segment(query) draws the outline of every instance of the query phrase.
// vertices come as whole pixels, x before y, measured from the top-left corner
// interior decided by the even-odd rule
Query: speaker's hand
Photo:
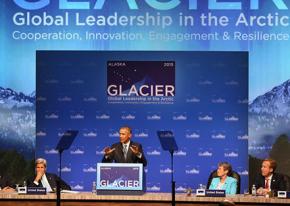
[[[105,155],[110,155],[114,150],[115,152],[115,148],[112,148],[112,149],[109,147],[105,147],[104,149]]]
[[[133,153],[134,154],[138,156],[139,154],[140,156],[140,151],[138,146],[134,145],[131,145],[130,148]]]

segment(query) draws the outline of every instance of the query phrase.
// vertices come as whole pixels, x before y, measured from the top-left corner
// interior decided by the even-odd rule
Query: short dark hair
[[[270,168],[272,168],[274,173],[274,171],[275,171],[277,167],[277,163],[274,159],[268,158],[266,159],[264,159],[263,162],[268,161],[270,164]]]
[[[132,130],[131,127],[127,126],[123,126],[119,129],[124,129],[128,130],[130,134],[132,134]]]
[[[226,169],[228,171],[228,175],[230,175],[232,172],[232,167],[230,163],[226,162],[221,162],[217,165],[220,167],[223,167],[225,171]]]

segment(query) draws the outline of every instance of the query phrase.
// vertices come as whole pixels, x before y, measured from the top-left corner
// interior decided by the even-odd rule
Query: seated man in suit
[[[4,175],[0,175],[0,192],[14,192],[15,190],[12,186],[10,179],[8,177]]]
[[[236,194],[237,190],[237,181],[235,178],[228,176],[232,171],[232,168],[230,164],[226,162],[222,162],[218,164],[218,166],[217,173],[218,177],[212,179],[209,189],[216,189],[225,190],[226,194]]]
[[[131,141],[132,133],[131,128],[130,128],[126,126],[120,128],[119,133],[120,142],[114,144],[110,147],[106,147],[104,150],[105,153],[102,162],[107,162],[126,163],[142,163],[144,167],[145,166],[147,165],[147,161],[143,152],[141,144]]]
[[[255,184],[255,185],[258,190],[257,189],[257,194],[261,195],[265,195],[271,191],[275,193],[280,190],[286,190],[286,184],[285,184],[283,176],[277,173],[275,173],[276,167],[277,169],[277,164],[275,160],[268,158],[270,159],[267,159],[263,160],[261,168],[261,174],[260,174],[256,177]]]
[[[70,186],[57,176],[57,175],[49,173],[46,172],[47,164],[46,160],[41,158],[38,158],[35,163],[35,171],[36,175],[34,178],[30,179],[27,181],[27,185],[30,187],[45,187],[47,190],[47,192],[53,192],[56,190],[57,182],[58,181],[60,181],[60,186],[61,190],[69,190],[71,189]]]

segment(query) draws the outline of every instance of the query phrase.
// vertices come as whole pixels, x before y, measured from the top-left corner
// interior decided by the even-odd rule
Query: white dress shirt
[[[41,179],[42,186],[45,187],[47,192],[52,192],[53,191],[51,187],[45,174],[44,174]],[[36,181],[34,181],[34,184],[38,185],[40,184]]]
[[[265,176],[265,186],[266,184],[267,178],[268,180],[268,184],[269,188],[268,188],[270,192],[271,190],[271,182],[273,175],[273,173],[271,176],[266,178]]]

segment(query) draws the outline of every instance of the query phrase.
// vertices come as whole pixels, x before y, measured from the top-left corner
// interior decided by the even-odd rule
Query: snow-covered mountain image
[[[270,91],[262,95],[257,97],[249,106],[249,154],[256,157],[261,158],[267,157],[268,153],[272,148],[272,146],[278,136],[282,134],[289,134],[290,130],[290,79],[280,85],[275,87]]]
[[[5,89],[1,87],[0,88],[0,104],[2,108],[9,108],[9,109],[13,108],[17,108],[30,107],[34,106],[35,102],[35,92],[33,92],[29,95],[26,95],[21,92],[17,93],[17,92],[9,88]]]
[[[0,87],[0,149],[14,149],[25,156],[27,158],[31,158],[34,156],[35,146],[35,92],[28,95],[26,95],[20,92],[17,92],[9,88],[4,88]]]

